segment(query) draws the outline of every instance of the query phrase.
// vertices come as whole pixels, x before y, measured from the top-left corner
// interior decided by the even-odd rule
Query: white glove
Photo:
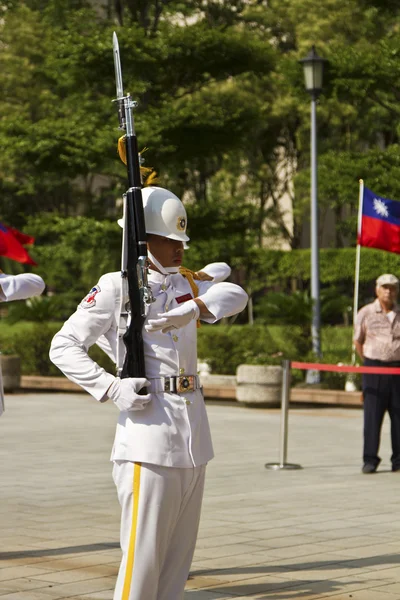
[[[107,391],[107,395],[121,411],[128,411],[143,410],[151,399],[151,394],[139,395],[138,392],[144,387],[150,385],[150,382],[144,378],[128,378],[120,379],[117,376]]]
[[[161,329],[164,334],[174,329],[178,329],[183,327],[190,323],[193,320],[197,320],[200,315],[200,309],[194,300],[190,300],[186,302],[168,312],[158,314],[159,319],[150,319],[145,326],[146,332],[154,332]]]

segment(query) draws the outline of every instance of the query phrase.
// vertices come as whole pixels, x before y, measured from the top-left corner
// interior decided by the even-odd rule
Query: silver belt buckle
[[[195,376],[179,376],[177,379],[177,391],[178,393],[189,392],[194,391],[196,382],[195,380]]]

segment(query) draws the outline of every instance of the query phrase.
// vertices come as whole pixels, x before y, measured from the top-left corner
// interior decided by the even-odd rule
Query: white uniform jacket
[[[165,466],[189,468],[207,463],[213,456],[213,452],[209,427],[202,391],[198,390],[181,394],[163,392],[151,393],[151,400],[143,410],[120,412],[111,459],[144,462]],[[117,334],[121,295],[121,274],[117,272],[104,275],[53,339],[50,351],[50,358],[67,377],[81,386],[99,401],[107,400],[106,393],[114,377],[89,358],[86,350],[102,336],[106,336],[104,346],[112,357],[116,356]],[[197,373],[197,339],[196,322],[192,321],[186,327],[166,333],[160,331],[149,333],[143,330],[146,376],[150,381],[164,376],[193,375]],[[236,284],[195,281],[199,289],[199,297],[214,316],[209,322],[214,322],[225,316],[230,316],[243,310],[247,302],[247,294]],[[167,311],[194,296],[187,280],[179,273],[166,276],[154,271],[149,271],[149,281],[156,301],[151,305],[147,318],[156,318],[158,314]]]
[[[41,277],[32,273],[26,273],[15,275],[8,275],[0,272],[0,301],[9,301],[25,299],[35,296],[39,296],[44,291],[45,283]]]

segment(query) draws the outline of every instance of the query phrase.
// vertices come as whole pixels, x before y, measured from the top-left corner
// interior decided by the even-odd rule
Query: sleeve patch
[[[80,304],[81,307],[86,309],[92,307],[96,305],[96,296],[101,290],[100,286],[96,285],[98,286],[93,287]]]

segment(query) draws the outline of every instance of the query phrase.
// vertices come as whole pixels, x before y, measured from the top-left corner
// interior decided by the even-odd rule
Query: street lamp
[[[311,224],[311,288],[312,310],[312,324],[311,328],[312,338],[312,347],[315,355],[319,358],[321,357],[320,330],[320,312],[319,267],[318,228],[317,187],[317,145],[316,102],[318,97],[322,90],[323,72],[325,59],[317,55],[314,45],[307,56],[299,61],[303,66],[306,91],[311,95]],[[307,371],[307,383],[320,383],[320,378],[319,371]]]

